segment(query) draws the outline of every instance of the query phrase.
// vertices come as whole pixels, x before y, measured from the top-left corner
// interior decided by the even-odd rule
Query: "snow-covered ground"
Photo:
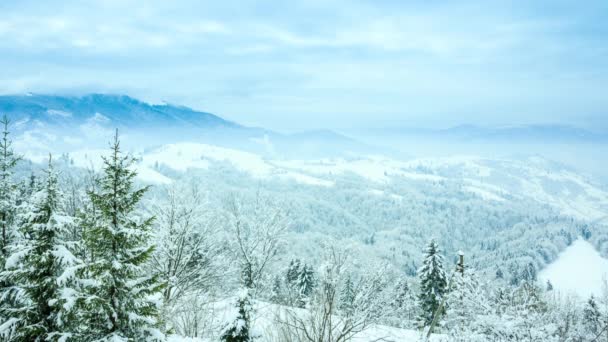
[[[604,282],[608,276],[608,260],[601,257],[597,250],[588,242],[580,238],[559,255],[558,259],[548,266],[539,274],[539,278],[544,284],[548,280],[552,283],[554,289],[565,294],[570,293],[576,294],[584,299],[593,294],[597,296],[602,293]]]
[[[140,179],[150,183],[167,184],[173,181],[156,170],[156,165],[163,165],[178,171],[186,171],[190,169],[206,169],[216,162],[229,163],[239,170],[257,178],[283,179],[305,185],[330,187],[334,186],[336,177],[352,174],[380,185],[387,185],[393,179],[415,182],[433,182],[454,181],[462,183],[462,191],[489,201],[500,201],[530,199],[557,208],[562,214],[589,221],[605,219],[608,215],[608,191],[583,176],[538,158],[522,160],[487,159],[471,156],[418,159],[403,161],[381,156],[363,156],[356,158],[337,158],[313,160],[272,160],[253,153],[198,143],[174,143],[138,155],[141,161],[138,166]],[[107,151],[99,150],[81,150],[69,154],[76,166],[87,167],[100,165],[100,156]],[[31,156],[33,160],[40,161],[38,156]]]
[[[280,341],[277,331],[280,326],[277,317],[285,317],[285,310],[290,310],[298,315],[305,315],[305,310],[290,308],[274,304],[270,304],[265,302],[255,302],[254,306],[255,310],[252,318],[253,322],[253,331],[261,335],[257,341],[262,342],[271,342]],[[354,336],[352,342],[386,341],[387,342],[414,342],[423,341],[421,332],[419,331],[398,328],[380,325],[370,325],[368,328]],[[232,299],[219,301],[211,305],[210,312],[211,312],[209,326],[216,328],[213,330],[220,330],[224,322],[229,321],[228,317],[234,311],[230,305]],[[183,337],[174,335],[169,338],[169,342],[209,342],[213,341],[213,337],[205,337],[197,339]],[[447,341],[443,335],[438,334],[431,337],[430,342],[442,342]]]

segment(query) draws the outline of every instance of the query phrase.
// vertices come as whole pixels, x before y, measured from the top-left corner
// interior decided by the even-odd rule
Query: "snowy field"
[[[539,278],[544,284],[549,279],[555,290],[565,293],[574,293],[583,298],[587,298],[591,295],[599,296],[602,292],[604,283],[608,276],[608,260],[601,257],[591,244],[580,238],[559,255],[558,259],[540,273]]]

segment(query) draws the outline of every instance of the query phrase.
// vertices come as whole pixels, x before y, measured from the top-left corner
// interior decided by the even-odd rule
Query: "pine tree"
[[[305,264],[301,268],[298,275],[297,282],[298,306],[303,307],[305,306],[313,291],[315,284],[315,279],[314,272],[312,268]]]
[[[354,286],[352,279],[350,275],[348,275],[341,290],[339,300],[339,308],[343,313],[347,317],[351,316],[353,312],[354,308],[355,300],[355,295],[356,297]]]
[[[253,310],[250,299],[248,289],[242,289],[239,293],[238,298],[236,299],[232,309],[228,314],[228,319],[221,333],[220,340],[227,342],[247,342],[252,341],[257,337],[252,333],[251,324],[251,314]]]
[[[586,329],[594,336],[598,334],[600,330],[602,322],[601,321],[601,314],[596,300],[593,295],[592,295],[587,302],[583,310],[583,324]]]
[[[148,188],[134,189],[133,180],[136,174],[131,168],[134,162],[132,157],[122,154],[117,133],[113,142],[111,156],[103,158],[104,164],[101,177],[97,181],[96,190],[89,191],[90,202],[96,210],[94,219],[86,220],[91,225],[84,228],[86,245],[90,259],[82,278],[93,279],[86,282],[85,297],[80,301],[85,322],[85,338],[100,341],[124,341],[161,340],[163,336],[159,329],[158,315],[163,286],[157,280],[157,276],[145,274],[144,264],[149,260],[154,248],[149,242],[149,231],[153,218],[140,219],[135,213],[136,207]]]
[[[17,233],[14,222],[18,207],[17,200],[17,186],[12,180],[13,170],[20,158],[15,153],[12,147],[12,142],[9,136],[10,133],[8,129],[10,121],[5,115],[0,121],[3,127],[2,138],[0,141],[0,273],[4,271],[6,260],[10,253],[9,247],[17,237]],[[11,284],[8,279],[0,279],[0,292],[2,296],[0,299],[0,322],[4,322],[9,319],[2,312],[6,309],[10,309],[13,299],[8,296],[12,293]]]
[[[8,247],[11,243],[15,235],[13,224],[16,212],[16,205],[17,201],[16,196],[17,185],[12,181],[13,170],[20,158],[15,153],[12,147],[12,142],[9,137],[10,133],[8,129],[10,122],[5,115],[0,121],[3,126],[2,138],[0,141],[0,224],[1,234],[0,247],[1,251],[0,260],[0,265],[4,266],[5,261],[9,254]]]
[[[58,188],[57,179],[50,158],[44,187],[33,194],[27,210],[22,214],[20,231],[25,238],[11,245],[11,255],[7,260],[7,268],[1,276],[13,284],[10,290],[17,297],[12,307],[5,310],[11,325],[6,327],[4,336],[11,335],[11,341],[50,341],[73,336],[70,332],[73,312],[69,310],[75,291],[69,286],[75,270],[80,262],[72,253],[72,244],[64,240],[74,219],[63,213],[62,196]]]
[[[273,278],[273,281],[270,298],[271,302],[278,304],[284,304],[283,289],[283,284],[281,280],[281,277],[277,275]]]
[[[286,272],[286,283],[291,286],[292,285],[296,284],[300,273],[301,263],[302,262],[298,259],[291,259],[290,263]]]
[[[466,272],[457,272],[453,277],[450,287],[450,291],[447,296],[446,326],[452,341],[470,341],[472,336],[484,329],[478,326],[478,316],[485,316],[487,313],[485,308],[487,307],[486,298],[481,290],[475,271],[467,268]]]
[[[418,271],[420,282],[420,286],[419,301],[421,309],[421,314],[420,321],[421,325],[426,326],[430,325],[436,312],[437,312],[443,297],[447,289],[447,281],[445,272],[443,266],[443,258],[440,254],[439,247],[433,239],[429,244],[425,251],[425,257],[422,265]]]

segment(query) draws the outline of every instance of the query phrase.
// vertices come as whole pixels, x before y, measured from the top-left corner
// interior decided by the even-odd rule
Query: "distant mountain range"
[[[391,128],[384,130],[380,129],[379,132],[396,136],[409,137],[414,136],[433,137],[453,140],[461,142],[488,142],[486,141],[515,143],[522,142],[526,143],[533,142],[544,142],[548,143],[563,142],[575,142],[608,143],[608,132],[593,132],[589,130],[577,127],[567,125],[545,124],[535,124],[533,125],[493,126],[461,125],[445,129]]]
[[[92,121],[111,123],[115,128],[152,127],[185,126],[200,128],[224,127],[229,128],[242,128],[238,124],[230,122],[210,113],[195,111],[187,107],[168,105],[152,105],[124,95],[91,94],[83,96],[27,95],[15,96],[0,96],[0,113],[5,114],[15,122],[41,124],[57,127],[69,127],[85,124]]]
[[[318,157],[319,150],[325,155],[342,155],[350,153],[375,152],[374,148],[350,138],[329,130],[304,132],[296,134],[283,134],[262,128],[248,127],[224,119],[214,114],[194,110],[187,107],[168,104],[155,105],[144,102],[125,95],[101,94],[92,94],[81,96],[66,96],[29,94],[21,95],[0,96],[0,115],[7,115],[13,123],[11,129],[17,134],[24,134],[29,140],[26,145],[42,147],[51,146],[56,150],[73,150],[74,144],[78,147],[103,143],[117,128],[125,137],[126,142],[138,147],[183,141],[203,142],[275,156],[283,154],[305,157]]]

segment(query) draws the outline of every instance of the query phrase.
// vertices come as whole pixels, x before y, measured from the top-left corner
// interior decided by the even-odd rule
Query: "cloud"
[[[602,2],[592,1],[582,7],[558,1],[512,4],[489,3],[480,0],[429,2],[410,2],[296,1],[287,3],[246,1],[201,2],[192,0],[170,2],[155,0],[145,3],[127,1],[91,1],[7,2],[0,4],[0,92],[76,92],[95,91],[124,92],[153,101],[164,100],[214,112],[240,122],[282,129],[336,127],[398,121],[419,125],[454,124],[476,122],[570,121],[578,115],[581,124],[606,121],[597,119],[608,105],[601,92],[608,84],[608,48],[604,42],[608,27]]]

